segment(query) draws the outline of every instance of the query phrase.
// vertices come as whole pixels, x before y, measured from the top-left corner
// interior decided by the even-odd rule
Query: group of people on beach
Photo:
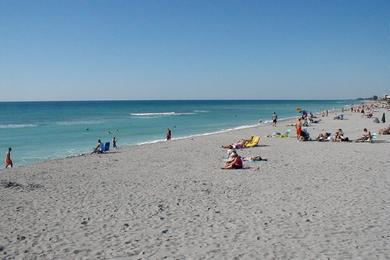
[[[332,137],[332,134],[328,132],[324,132],[319,134],[316,139],[316,141],[323,142],[331,141],[336,142],[353,142],[349,138],[345,136],[343,131],[342,129],[338,129]],[[357,138],[354,142],[370,142],[373,140],[373,136],[370,131],[367,130],[367,128],[364,128],[361,137]]]
[[[103,144],[100,139],[98,139],[97,144],[93,149],[94,150],[90,153],[93,154],[98,153],[102,153],[104,152],[102,148],[103,146]],[[167,141],[171,140],[172,136],[172,132],[170,128],[168,128],[166,134],[166,139]],[[117,147],[117,138],[114,136],[112,140],[112,147],[116,149]],[[109,133],[111,133],[110,131]]]
[[[224,167],[221,169],[243,169],[243,161],[267,161],[259,156],[242,157],[238,155],[236,149],[241,149],[246,148],[246,145],[250,139],[241,139],[234,143],[226,145],[222,145],[222,148],[228,149],[228,158],[225,163]],[[319,123],[321,120],[314,115],[303,110],[304,111],[298,111],[302,113],[302,115],[298,117],[294,125],[296,129],[297,140],[302,141],[306,141],[311,140],[309,134],[306,129],[303,129],[304,126],[308,126],[313,123]],[[345,136],[344,131],[340,128],[335,131],[333,135],[328,132],[323,132],[319,134],[315,140],[321,142],[325,142],[329,141],[336,142],[352,142],[352,141],[349,137]],[[369,142],[373,141],[374,135],[365,127],[361,136],[353,141],[356,142]],[[379,130],[379,134],[390,134],[390,125],[387,127]],[[272,126],[276,127],[277,120],[277,116],[275,111],[272,116]],[[364,110],[364,105],[360,108],[351,107],[351,111],[355,112],[359,111]],[[323,117],[328,115],[328,110],[322,114]],[[370,105],[370,111],[374,109],[375,105]],[[274,136],[283,136],[284,134],[279,135],[275,134]],[[287,136],[288,138],[289,131],[288,129]],[[383,123],[384,121],[384,114],[383,116]]]

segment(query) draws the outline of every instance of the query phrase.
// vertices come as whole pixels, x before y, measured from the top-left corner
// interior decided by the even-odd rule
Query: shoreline
[[[234,127],[208,132],[189,135],[174,138],[173,137],[171,141],[187,139],[204,136],[215,135],[244,129],[248,129],[265,126],[268,126],[272,124],[272,120],[268,120],[262,121],[261,119],[258,123],[249,125],[241,125]],[[71,154],[49,159],[44,159],[29,163],[23,164],[18,164],[16,160],[15,168],[22,167],[26,167],[42,163],[64,159],[78,157],[82,157],[88,155],[91,151],[87,151],[75,154]],[[131,149],[131,147],[150,144],[161,143],[167,141],[164,139],[154,139],[149,141],[130,143],[132,144],[123,144],[119,150],[125,149]],[[278,119],[278,122],[293,121],[298,116],[298,112],[296,116],[287,117]],[[339,111],[344,107],[349,106],[353,106],[353,104],[349,104],[342,107],[336,107],[329,109],[329,113]],[[313,111],[313,115],[319,115],[325,111]],[[112,147],[110,151],[112,153]],[[2,170],[0,168],[0,173]]]

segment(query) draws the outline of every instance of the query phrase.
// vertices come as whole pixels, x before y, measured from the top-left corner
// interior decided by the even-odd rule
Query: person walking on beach
[[[298,117],[295,125],[296,129],[297,136],[297,140],[301,140],[302,130],[302,126],[301,119],[302,118]]]
[[[116,150],[117,146],[117,140],[115,136],[114,136],[112,140],[113,148],[115,148]]]
[[[13,162],[11,158],[11,151],[12,151],[11,147],[9,147],[5,157],[5,168],[8,168],[10,165],[11,169],[13,166]]]
[[[274,111],[273,113],[272,118],[272,124],[275,128],[276,127],[277,121],[277,115]]]
[[[167,141],[171,140],[172,136],[172,133],[170,129],[168,127],[166,135],[166,139]]]
[[[386,122],[385,117],[385,113],[383,113],[382,117],[382,121],[381,119],[382,123],[385,123]]]

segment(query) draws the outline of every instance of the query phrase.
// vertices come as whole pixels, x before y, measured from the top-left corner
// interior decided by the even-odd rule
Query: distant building
[[[386,100],[390,99],[390,95],[385,94],[384,97],[385,101]]]

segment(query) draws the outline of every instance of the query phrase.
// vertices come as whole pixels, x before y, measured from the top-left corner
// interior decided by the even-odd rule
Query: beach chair
[[[105,149],[105,147],[104,143],[101,143],[100,146],[98,153],[103,153]]]
[[[106,142],[104,145],[104,151],[103,152],[109,151],[110,143],[111,142]]]
[[[252,135],[251,140],[248,141],[245,145],[246,148],[253,147],[257,146],[260,140],[260,137],[258,136],[253,136]]]
[[[111,142],[107,142],[105,143],[101,143],[100,146],[99,152],[102,153],[109,151],[110,143]]]

